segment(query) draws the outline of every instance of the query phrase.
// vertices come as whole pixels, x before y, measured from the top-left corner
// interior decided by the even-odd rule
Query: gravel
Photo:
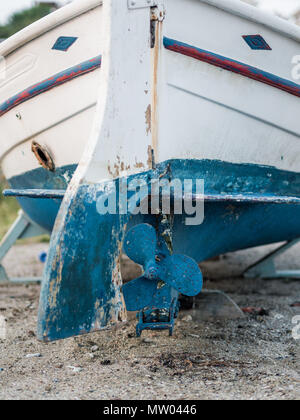
[[[264,308],[266,315],[246,313],[244,319],[200,321],[187,320],[187,312],[182,311],[176,325],[173,337],[169,338],[167,332],[144,331],[141,338],[135,338],[135,315],[130,313],[129,322],[116,329],[46,344],[38,342],[35,335],[39,290],[39,285],[0,285],[0,316],[7,319],[7,339],[0,339],[0,399],[75,399],[198,399],[243,399],[298,400],[300,395],[299,341],[292,337],[293,318],[300,313],[300,307],[294,304],[300,301],[299,280],[278,280],[242,279],[240,274],[247,265],[266,252],[268,248],[250,250],[228,255],[201,265],[205,276],[205,288],[225,291],[241,308]],[[16,245],[5,259],[5,265],[10,275],[40,275],[44,266],[38,261],[38,254],[45,249],[45,244]],[[297,268],[299,246],[283,259],[279,260],[280,264],[288,263],[288,268]],[[125,277],[129,278],[131,273],[137,274],[138,269],[125,260]],[[39,354],[43,357],[24,357]]]

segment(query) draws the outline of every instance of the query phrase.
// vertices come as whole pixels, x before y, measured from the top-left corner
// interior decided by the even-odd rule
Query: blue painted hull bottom
[[[44,274],[40,300],[37,335],[40,340],[47,341],[61,339],[102,329],[124,319],[125,308],[121,293],[120,260],[126,230],[133,225],[143,222],[152,223],[155,227],[158,219],[154,216],[135,216],[115,214],[100,215],[97,211],[96,201],[111,191],[111,186],[93,184],[89,185],[81,184],[61,205],[51,237],[51,244]],[[257,245],[300,237],[300,222],[298,206],[293,204],[264,204],[254,201],[250,203],[238,203],[231,199],[221,202],[207,202],[204,223],[198,226],[184,226],[185,215],[175,216],[172,235],[174,253],[187,255],[199,261],[218,254]],[[149,183],[152,179],[160,176],[175,179],[205,179],[205,194],[254,194],[275,198],[281,196],[299,196],[300,175],[269,168],[246,165],[233,165],[222,162],[200,161],[180,161],[176,160],[163,163],[157,167],[155,171],[149,171],[133,176]],[[21,205],[34,220],[51,229],[60,203],[37,199],[21,199]],[[64,179],[64,167],[54,174],[47,173],[45,180],[40,170],[29,179],[27,173],[23,179],[18,178],[9,180],[13,189],[46,188],[60,189]],[[114,180],[117,192],[120,180]]]
[[[205,218],[203,224],[196,226],[185,226],[186,215],[176,215],[174,219],[174,252],[189,255],[198,262],[219,254],[261,245],[298,238],[300,234],[300,227],[299,206],[295,204],[237,203],[229,200],[222,202],[209,202],[205,204]],[[172,160],[159,165],[154,173],[163,174],[168,166],[172,179],[205,179],[205,194],[256,194],[300,197],[300,174],[281,170],[265,166],[231,164],[226,162],[202,160]],[[76,168],[76,164],[57,169],[55,173],[48,172],[41,168],[35,170],[10,179],[9,183],[13,189],[66,189],[67,185],[66,179],[70,179]],[[19,198],[19,203],[26,213],[37,223],[51,232],[61,203],[61,200]],[[129,225],[147,221],[147,217],[136,216],[130,221]],[[140,175],[146,179],[155,175],[151,172]]]

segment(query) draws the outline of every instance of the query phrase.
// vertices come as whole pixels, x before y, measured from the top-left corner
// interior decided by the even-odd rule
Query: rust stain
[[[153,146],[149,145],[147,151],[148,158],[147,160],[147,164],[149,169],[153,169],[153,160],[152,151],[152,147]]]
[[[143,162],[136,162],[134,166],[136,168],[144,168],[144,166]]]
[[[146,123],[146,130],[147,136],[151,131],[151,105],[149,104],[147,108],[145,113]]]
[[[43,146],[38,143],[32,140],[31,149],[39,163],[43,168],[53,172],[55,171],[55,166],[54,161],[49,151],[46,147],[47,146]]]
[[[111,169],[110,163],[108,163],[108,171],[111,176],[113,176],[113,173]]]
[[[152,96],[152,105],[151,120],[152,142],[152,147],[154,154],[155,160],[157,160],[158,133],[158,72],[160,49],[162,41],[162,22],[158,21],[156,25],[155,34],[156,41],[155,46],[153,50],[153,63],[152,86],[153,91]]]

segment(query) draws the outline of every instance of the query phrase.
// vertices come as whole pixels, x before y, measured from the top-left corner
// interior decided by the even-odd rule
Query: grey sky
[[[285,15],[288,15],[298,8],[300,9],[300,0],[260,0],[260,5],[263,9],[270,10],[275,10]],[[0,24],[4,23],[12,12],[16,11],[21,10],[33,4],[35,0],[0,0]],[[57,2],[62,4],[67,2],[67,0],[57,0]]]
[[[275,10],[287,16],[294,12],[295,10],[300,9],[300,0],[259,0],[260,6],[262,9],[269,10]]]

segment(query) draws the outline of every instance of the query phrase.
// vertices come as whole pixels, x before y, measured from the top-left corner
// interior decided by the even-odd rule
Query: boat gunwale
[[[270,13],[253,6],[249,4],[243,2],[239,0],[197,0],[201,2],[215,7],[237,16],[262,25],[272,30],[288,37],[300,43],[300,28],[296,24],[292,23]]]
[[[0,56],[5,57],[35,39],[53,29],[95,8],[102,6],[104,0],[86,0],[83,2],[80,0],[67,5],[37,21],[18,32],[0,44]],[[204,3],[220,9],[237,16],[262,25],[270,29],[296,41],[300,43],[300,28],[296,25],[276,16],[274,16],[267,12],[260,10],[255,7],[237,0],[197,0]]]
[[[61,25],[69,21],[98,7],[102,6],[103,0],[87,0],[85,1],[76,1],[61,8],[38,20],[10,37],[0,44],[0,57],[6,57],[28,43]]]

